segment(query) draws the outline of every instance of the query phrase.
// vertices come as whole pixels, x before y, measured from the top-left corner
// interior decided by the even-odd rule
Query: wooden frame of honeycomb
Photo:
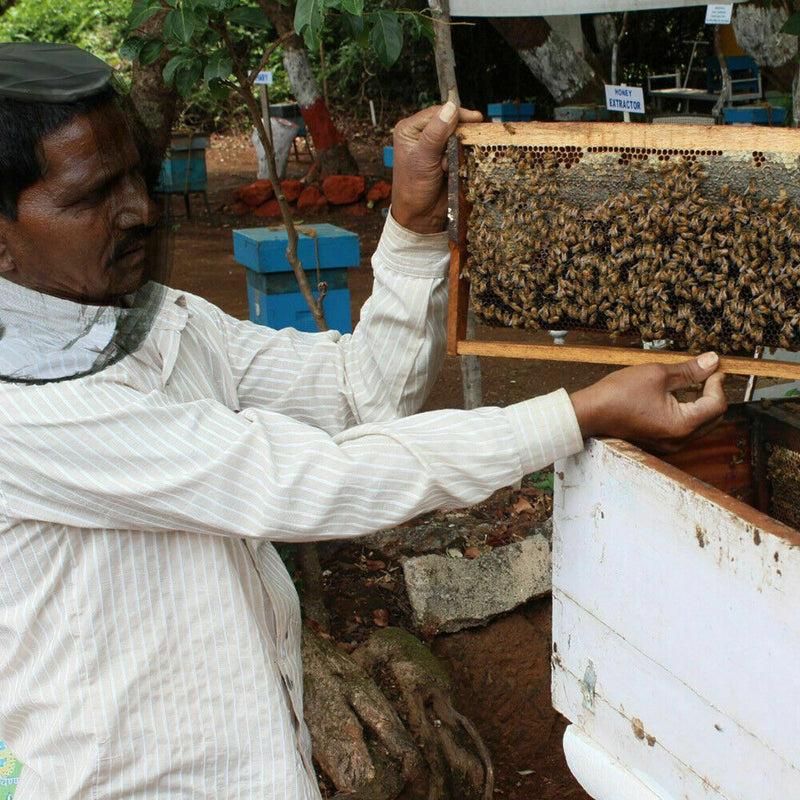
[[[449,152],[451,270],[447,353],[616,364],[683,361],[692,353],[713,348],[722,354],[721,369],[736,374],[800,378],[800,364],[750,357],[763,346],[800,350],[800,133],[777,128],[606,123],[470,123],[459,128]],[[476,341],[466,336],[467,310],[471,301],[482,322],[530,328],[584,329],[609,335],[609,345],[555,345]],[[631,336],[674,343],[668,350],[645,350],[630,344]]]

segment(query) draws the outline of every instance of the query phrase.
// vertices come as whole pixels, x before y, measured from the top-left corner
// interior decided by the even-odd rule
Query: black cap
[[[19,101],[53,103],[72,102],[95,93],[105,87],[112,78],[112,70],[104,61],[73,45],[49,43],[25,42],[0,44],[0,98],[7,98]]]

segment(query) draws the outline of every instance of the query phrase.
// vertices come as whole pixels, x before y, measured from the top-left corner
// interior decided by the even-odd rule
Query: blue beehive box
[[[233,231],[234,259],[246,267],[250,320],[276,328],[291,327],[310,332],[316,331],[317,327],[286,257],[287,235],[284,228],[253,228]],[[318,282],[317,267],[320,271],[320,279],[328,285],[323,307],[328,326],[343,333],[351,332],[350,297],[347,282],[347,268],[360,265],[359,237],[353,232],[325,223],[305,226],[316,231],[316,245],[314,237],[299,231],[298,255],[315,295]]]
[[[393,168],[393,146],[384,146],[383,151],[383,163],[385,167]]]
[[[156,191],[175,193],[200,192],[206,190],[207,178],[205,151],[209,144],[208,139],[201,137],[175,135],[172,140],[162,165]]]
[[[727,107],[723,109],[723,119],[725,124],[739,125],[782,126],[786,125],[787,110],[783,107],[763,105],[749,106]]]
[[[535,104],[531,103],[523,103],[505,102],[503,103],[489,103],[487,109],[488,115],[493,122],[520,121],[532,121],[535,110]]]

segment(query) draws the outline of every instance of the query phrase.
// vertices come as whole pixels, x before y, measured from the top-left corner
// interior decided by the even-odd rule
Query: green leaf
[[[318,45],[324,17],[325,4],[324,0],[298,0],[296,4],[294,23],[295,32],[302,36],[307,46],[311,52],[316,52]]]
[[[132,7],[128,17],[128,25],[130,29],[134,29],[138,28],[146,22],[160,10],[162,9],[162,3],[158,0],[136,0]]]
[[[364,0],[339,0],[338,7],[341,12],[358,16],[363,15],[364,7]]]
[[[139,62],[143,65],[149,65],[155,63],[161,55],[164,49],[164,43],[160,39],[154,38],[150,38],[144,41],[139,53]]]
[[[188,63],[187,57],[183,54],[179,54],[174,56],[168,61],[163,70],[162,73],[165,83],[172,85],[175,79],[177,71]]]
[[[187,58],[186,63],[177,70],[175,78],[175,86],[182,96],[188,96],[192,90],[195,89],[200,81],[203,71],[203,65],[202,60],[198,57],[191,60]]]
[[[210,84],[214,80],[226,79],[233,73],[233,65],[231,60],[226,51],[216,51],[209,56],[205,67],[203,76],[206,83]]]
[[[397,59],[402,51],[403,39],[403,32],[397,14],[386,10],[382,10],[369,15],[372,25],[369,36],[369,41],[374,49],[379,60],[385,67],[391,66]]]
[[[432,44],[435,43],[435,33],[432,19],[429,15],[417,13],[408,15],[414,34],[418,38],[423,37]]]
[[[782,27],[780,32],[792,35],[800,35],[800,13],[796,12],[790,15]]]
[[[230,94],[231,88],[222,82],[222,80],[218,78],[214,78],[208,82],[209,91],[213,98],[220,101],[227,100]]]
[[[364,21],[363,17],[347,13],[344,13],[341,18],[342,24],[345,31],[348,36],[353,39],[358,40],[364,31]]]
[[[119,50],[119,54],[122,59],[129,61],[134,61],[138,59],[140,51],[146,41],[141,37],[133,36],[124,39]]]
[[[194,7],[206,9],[215,12],[222,12],[226,11],[236,4],[237,0],[194,0]]]
[[[171,11],[166,16],[163,30],[165,38],[170,38],[188,45],[197,26],[197,18],[194,12],[187,7],[182,6]]]
[[[247,28],[256,28],[265,29],[271,27],[271,23],[266,13],[261,8],[242,6],[230,9],[225,18],[232,24],[238,25]]]

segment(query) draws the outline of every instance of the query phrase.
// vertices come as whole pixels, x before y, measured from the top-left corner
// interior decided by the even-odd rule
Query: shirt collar
[[[17,382],[38,383],[69,379],[96,372],[132,353],[143,343],[160,311],[167,289],[159,284],[149,283],[119,306],[97,306],[83,304],[45,294],[0,278],[0,379]],[[172,295],[176,307],[162,323],[181,329],[185,323],[185,302],[181,295]]]

